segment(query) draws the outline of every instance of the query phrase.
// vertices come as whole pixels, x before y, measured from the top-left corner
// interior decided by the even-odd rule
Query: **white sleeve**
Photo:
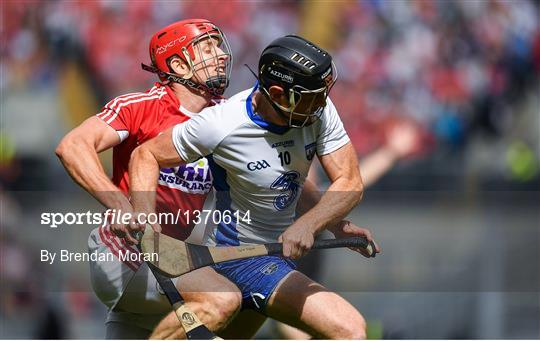
[[[123,142],[128,136],[129,138],[129,131],[125,130],[116,130],[117,133],[119,137],[121,142]]]
[[[221,106],[214,106],[205,109],[195,116],[187,121],[177,125],[173,128],[172,135],[173,143],[179,155],[184,162],[192,162],[204,156],[211,154],[216,147],[226,135],[219,127],[219,121],[218,117]]]
[[[327,99],[328,103],[322,115],[320,129],[317,140],[317,155],[326,155],[340,148],[349,142],[350,140],[344,128],[343,124],[335,107],[330,98]]]

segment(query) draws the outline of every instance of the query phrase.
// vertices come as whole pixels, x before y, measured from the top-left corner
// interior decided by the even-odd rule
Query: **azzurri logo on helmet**
[[[270,102],[276,111],[288,119],[289,126],[299,128],[312,123],[318,118],[326,105],[326,99],[337,78],[337,71],[330,54],[321,48],[301,37],[293,35],[287,35],[271,42],[263,51],[259,60],[258,76],[260,90]],[[272,99],[269,92],[270,87],[277,85],[283,89],[289,103],[288,107],[283,106]]]

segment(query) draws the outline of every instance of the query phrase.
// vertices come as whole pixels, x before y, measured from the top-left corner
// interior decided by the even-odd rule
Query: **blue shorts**
[[[230,280],[237,285],[242,293],[242,309],[252,309],[264,314],[267,303],[280,281],[296,268],[296,264],[292,261],[278,256],[262,256],[245,259],[230,261],[217,264],[212,266],[216,271]]]

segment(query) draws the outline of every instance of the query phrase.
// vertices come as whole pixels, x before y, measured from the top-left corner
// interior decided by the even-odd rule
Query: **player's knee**
[[[341,335],[340,338],[347,339],[366,339],[367,335],[367,325],[365,320],[359,313],[353,320],[345,324],[343,332],[344,335]]]
[[[326,335],[321,335],[325,338],[332,339],[366,339],[366,324],[365,320],[360,313],[356,312],[351,312],[346,316],[335,316],[331,321],[333,322],[327,326]]]
[[[362,325],[357,325],[355,329],[351,331],[351,333],[349,339],[361,340],[365,340],[367,338],[367,334],[366,327],[365,323]]]

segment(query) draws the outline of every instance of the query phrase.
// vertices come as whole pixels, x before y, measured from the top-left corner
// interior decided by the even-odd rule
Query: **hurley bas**
[[[147,262],[145,261],[156,262],[160,261],[158,253],[138,253],[121,250],[118,251],[118,257],[111,253],[98,253],[78,252],[74,252],[64,249],[60,250],[60,252],[52,252],[42,249],[40,255],[41,262],[46,262],[52,265],[57,259],[61,262],[90,262],[88,261],[99,262],[109,261],[113,262],[117,260],[123,261]]]

